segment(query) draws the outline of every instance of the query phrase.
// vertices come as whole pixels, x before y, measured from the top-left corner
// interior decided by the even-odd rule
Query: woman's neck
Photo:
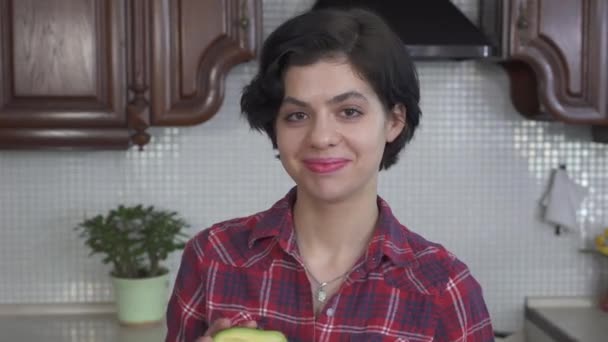
[[[294,208],[294,222],[298,245],[300,252],[306,263],[320,263],[326,266],[332,259],[338,268],[342,263],[353,263],[363,252],[367,246],[374,232],[378,216],[377,196],[375,192],[361,194],[337,203],[323,203],[299,191]]]

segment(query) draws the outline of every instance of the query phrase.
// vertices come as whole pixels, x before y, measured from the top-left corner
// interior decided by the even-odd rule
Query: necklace
[[[316,279],[303,263],[302,264],[305,271],[312,279],[318,286],[315,292],[315,297],[318,302],[323,303],[325,302],[327,298],[327,294],[325,290],[325,287],[330,284],[345,277],[349,272],[348,271],[341,275],[331,280],[325,282],[321,282]]]

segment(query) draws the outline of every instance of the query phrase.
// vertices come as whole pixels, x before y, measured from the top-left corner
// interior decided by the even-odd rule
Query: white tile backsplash
[[[576,231],[555,237],[552,227],[539,221],[538,204],[552,168],[565,162],[572,177],[592,190],[579,214],[582,225],[591,234],[608,223],[608,146],[592,143],[587,130],[558,123],[529,122],[516,113],[510,101],[507,75],[499,66],[485,62],[446,62],[417,62],[421,79],[423,116],[420,127],[412,143],[406,147],[399,163],[381,176],[380,194],[387,199],[402,222],[429,239],[443,243],[468,264],[482,285],[496,328],[502,330],[515,330],[522,325],[524,295],[593,295],[601,264],[591,256],[578,253],[581,242]],[[255,62],[236,67],[227,78],[225,102],[221,110],[211,121],[196,127],[152,129],[154,139],[144,152],[133,150],[118,152],[26,152],[0,151],[0,303],[93,302],[112,300],[112,292],[107,273],[109,269],[89,254],[73,228],[84,216],[100,213],[120,203],[142,203],[177,210],[193,225],[192,234],[218,221],[263,210],[284,194],[293,185],[277,161],[267,138],[249,129],[238,108],[240,91],[256,70]],[[307,8],[312,1],[265,0],[265,29],[267,33],[287,17]],[[476,11],[476,0],[454,1],[468,13]],[[169,260],[172,271],[176,271],[180,256],[177,252]]]

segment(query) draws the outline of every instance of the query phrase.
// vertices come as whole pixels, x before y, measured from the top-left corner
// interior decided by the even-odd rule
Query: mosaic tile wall
[[[537,123],[524,120],[513,109],[508,96],[508,81],[504,72],[495,64],[468,62],[418,62],[423,95],[422,106],[424,114],[420,129],[396,166],[381,176],[380,192],[391,204],[398,217],[411,229],[445,245],[467,263],[482,285],[496,328],[502,330],[516,330],[522,325],[524,297],[531,295],[593,295],[603,268],[608,272],[608,263],[578,252],[583,242],[581,234],[573,230],[556,238],[552,227],[539,220],[538,204],[551,171],[560,163],[566,163],[571,177],[591,189],[579,214],[582,229],[588,236],[608,224],[608,146],[592,143],[586,130],[557,123]],[[252,63],[237,67],[228,77],[225,105],[212,120],[198,127],[155,129],[153,141],[143,153],[134,150],[119,152],[0,152],[0,303],[77,302],[107,301],[112,299],[111,285],[107,277],[108,269],[95,258],[91,258],[72,228],[85,216],[100,213],[120,203],[144,203],[177,210],[193,225],[192,234],[218,221],[263,210],[284,194],[292,185],[274,156],[269,143],[264,136],[250,131],[239,115],[238,101],[241,88],[254,74],[256,66]],[[312,1],[265,0],[266,32],[291,15],[306,8]],[[475,0],[455,1],[472,18],[477,10]],[[169,263],[174,276],[179,260],[179,253],[173,255]]]

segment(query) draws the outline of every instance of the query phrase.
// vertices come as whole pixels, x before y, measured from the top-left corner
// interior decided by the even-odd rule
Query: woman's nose
[[[320,149],[324,149],[329,147],[336,146],[340,142],[342,138],[337,123],[329,116],[317,116],[313,121],[313,123],[310,128],[309,137],[310,144],[313,148]]]

